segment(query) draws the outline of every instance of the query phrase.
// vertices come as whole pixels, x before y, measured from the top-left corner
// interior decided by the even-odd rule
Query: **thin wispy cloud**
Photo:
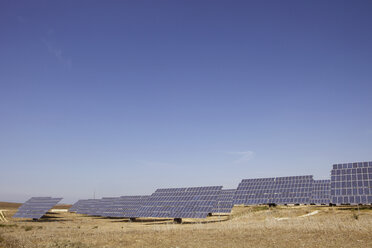
[[[47,48],[49,53],[55,57],[59,62],[69,68],[70,68],[72,63],[71,64],[71,59],[68,58],[64,56],[63,57],[62,50],[52,45],[53,44],[45,39],[42,39],[42,41],[45,45]]]
[[[237,156],[238,158],[233,161],[233,162],[238,164],[245,163],[249,161],[254,158],[255,153],[252,151],[241,151],[237,152],[227,152],[227,154],[229,154]]]

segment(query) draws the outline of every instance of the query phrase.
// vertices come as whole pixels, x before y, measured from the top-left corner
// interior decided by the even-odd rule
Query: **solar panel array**
[[[13,218],[26,218],[39,219],[44,215],[53,207],[60,201],[62,200],[62,198],[42,197],[32,197],[21,206],[20,206],[18,210],[13,216]]]
[[[254,205],[259,204],[307,204],[311,203],[320,204],[372,204],[372,162],[357,162],[353,163],[334,164],[331,173],[331,180],[314,180],[312,175],[300,176],[267,178],[243,179],[237,189],[222,190],[222,186],[181,188],[172,188],[158,189],[150,196],[135,196],[105,197],[101,199],[78,200],[68,211],[95,216],[130,218],[143,217],[176,218],[204,218],[210,213],[230,213],[234,204]],[[63,198],[39,197],[32,197],[21,206],[13,217],[39,219]]]
[[[212,213],[230,213],[234,205],[234,198],[236,191],[236,189],[222,189],[219,195],[218,194],[217,202],[216,206],[213,208]]]
[[[311,200],[311,203],[316,204],[329,204],[330,202],[330,189],[331,181],[329,180],[314,180],[313,185]]]
[[[334,164],[331,173],[331,202],[334,204],[367,204],[372,203],[372,162],[355,162],[357,163],[352,163]]]
[[[206,218],[209,213],[211,213],[217,202],[217,198],[223,186],[213,186],[211,187],[202,187],[180,188],[172,188],[158,189],[146,200],[133,217],[149,217],[172,218]]]
[[[139,196],[123,196],[115,198],[113,201],[106,205],[106,207],[100,214],[101,216],[110,217],[118,217],[122,218],[127,217],[134,217],[136,214],[138,210],[144,202],[145,200],[149,198],[149,196],[143,196],[137,195]]]
[[[299,176],[283,177],[269,178],[247,179],[243,179],[239,185],[236,192],[234,202],[236,204],[252,205],[259,204],[267,204],[271,203],[280,204],[309,204],[314,180],[312,175],[308,175],[304,176]]]

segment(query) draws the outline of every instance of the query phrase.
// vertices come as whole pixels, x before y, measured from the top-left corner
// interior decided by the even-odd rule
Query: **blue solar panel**
[[[68,211],[71,212],[76,212],[78,210],[79,206],[84,200],[79,200],[71,206]]]
[[[217,198],[223,186],[213,186],[210,187],[175,188],[159,189],[148,198],[138,210],[135,215],[129,217],[142,217],[175,218],[205,218],[210,213],[211,213],[217,202]]]
[[[76,209],[76,213],[80,214],[91,215],[95,215],[96,209],[98,207],[100,199],[89,199],[85,200],[81,200],[81,201],[77,210]]]
[[[269,178],[247,179],[243,179],[238,187],[235,195],[234,204],[254,205],[259,204],[267,204],[271,203],[280,204],[309,204],[314,180],[312,175],[307,175],[305,176],[297,176],[283,177]]]
[[[39,219],[44,215],[54,206],[60,201],[62,200],[62,198],[40,197],[32,197],[21,206],[18,210],[13,216],[13,218],[26,218]]]
[[[97,200],[94,204],[94,208],[92,208],[88,211],[88,215],[97,216],[105,216],[107,207],[113,204],[113,202],[118,198],[116,197],[104,197],[101,199]]]
[[[134,216],[143,203],[149,196],[142,196],[138,195],[140,196],[123,196],[113,199],[113,201],[107,203],[105,207],[102,211],[101,216],[110,217],[121,217],[121,218]]]
[[[331,202],[338,205],[343,204],[368,204],[372,203],[372,162],[356,162],[352,163],[334,164],[331,173]]]
[[[236,189],[222,189],[217,199],[217,203],[215,207],[213,208],[212,213],[230,213],[234,205],[234,198],[236,191]]]
[[[329,204],[330,202],[330,180],[314,180],[311,198],[311,203],[316,204]]]

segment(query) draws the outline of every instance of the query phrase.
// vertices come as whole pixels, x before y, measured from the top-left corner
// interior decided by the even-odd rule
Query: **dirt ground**
[[[47,248],[56,247],[66,248],[91,247],[182,247],[364,247],[372,247],[372,208],[313,206],[282,206],[270,209],[265,206],[244,207],[240,206],[235,206],[231,215],[214,216],[201,220],[184,219],[183,224],[174,224],[172,220],[164,219],[139,219],[134,222],[130,222],[126,219],[113,219],[87,216],[63,212],[49,213],[39,221],[16,219],[10,217],[16,212],[16,208],[8,208],[3,212],[8,222],[0,222],[0,247],[43,247]]]
[[[17,203],[5,202],[0,202],[0,209],[16,209],[22,205],[21,203]]]

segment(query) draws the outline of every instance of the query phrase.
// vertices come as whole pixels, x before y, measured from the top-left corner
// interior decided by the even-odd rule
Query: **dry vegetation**
[[[63,248],[74,247],[201,247],[364,247],[372,247],[372,208],[358,210],[351,207],[337,208],[309,206],[267,208],[263,206],[256,207],[234,207],[232,216],[213,216],[201,221],[187,220],[182,224],[174,224],[169,220],[150,220],[144,219],[131,223],[127,220],[90,217],[69,213],[51,213],[45,218],[40,221],[28,221],[10,218],[15,210],[5,211],[8,223],[0,223],[0,247],[59,247]],[[298,217],[316,210],[320,211],[318,214],[306,217]],[[278,220],[279,217],[287,217],[290,219]]]

